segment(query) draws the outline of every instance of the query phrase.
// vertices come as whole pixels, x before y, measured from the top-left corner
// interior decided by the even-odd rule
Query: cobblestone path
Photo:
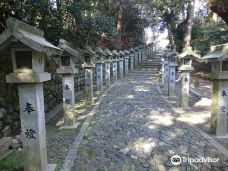
[[[202,171],[216,170],[220,171],[224,170],[228,170],[227,159],[221,154],[206,140],[185,123],[174,120],[179,115],[172,113],[171,109],[159,94],[157,86],[157,78],[150,76],[146,71],[133,74],[127,77],[116,85],[108,92],[97,111],[92,120],[80,147],[72,171],[132,171],[151,171],[156,170],[160,171],[167,170],[204,170]],[[219,163],[191,163],[183,162],[177,166],[172,165],[170,158],[175,154],[184,157],[190,157],[194,158],[205,157],[219,157]]]

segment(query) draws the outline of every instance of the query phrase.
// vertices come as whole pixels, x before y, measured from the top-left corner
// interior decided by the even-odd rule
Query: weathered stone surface
[[[3,138],[4,137],[6,137],[10,136],[11,130],[10,126],[5,126],[2,131]]]
[[[0,155],[4,154],[9,148],[12,143],[12,138],[10,137],[4,137],[0,139]]]

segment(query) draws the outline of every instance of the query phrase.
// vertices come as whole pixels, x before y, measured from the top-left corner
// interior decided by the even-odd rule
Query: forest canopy
[[[54,44],[58,44],[58,39],[63,38],[71,42],[78,47],[82,47],[86,45],[97,46],[102,46],[111,48],[122,49],[133,47],[138,45],[144,43],[145,33],[145,28],[151,28],[153,35],[151,42],[156,42],[156,33],[168,32],[169,47],[175,48],[179,51],[186,46],[190,46],[202,53],[205,53],[211,45],[224,43],[228,40],[227,21],[227,9],[228,5],[226,0],[166,0],[4,0],[0,4],[0,33],[4,30],[6,17],[13,16],[44,31],[46,38]]]

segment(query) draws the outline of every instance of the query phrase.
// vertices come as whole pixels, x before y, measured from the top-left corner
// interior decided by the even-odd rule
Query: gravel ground
[[[226,148],[228,149],[228,138],[218,138],[213,134],[210,131],[210,115],[211,111],[212,93],[213,83],[209,80],[204,79],[195,77],[191,77],[191,80],[190,89],[194,91],[195,93],[190,92],[189,105],[191,107],[191,111],[194,111],[194,113],[189,112],[187,113],[191,113],[191,116],[189,114],[189,118],[190,117],[196,115],[201,115],[205,117],[205,121],[203,123],[197,124],[197,128],[198,127],[205,132],[214,138],[219,142]],[[180,85],[178,82],[176,86],[176,91],[177,97],[175,98],[168,98],[167,95],[167,91],[163,89],[162,90],[163,95],[165,95],[167,99],[172,105],[176,107],[180,107],[179,104],[180,89]],[[228,124],[227,126],[227,133],[228,131]]]
[[[157,86],[157,78],[147,75],[148,73],[145,69],[144,72],[139,71],[138,73],[132,74],[111,89],[105,97],[98,109],[92,120],[88,131],[84,138],[79,150],[75,162],[75,166],[70,170],[75,171],[83,171],[114,170],[119,171],[134,170],[138,171],[169,170],[227,170],[228,166],[228,162],[225,157],[197,132],[186,124],[177,120],[178,114],[173,113],[168,104],[163,100],[158,91]],[[201,157],[215,157],[219,158],[219,163],[192,163],[182,162],[178,167],[171,164],[170,159],[175,153],[183,157],[190,157],[194,158]]]

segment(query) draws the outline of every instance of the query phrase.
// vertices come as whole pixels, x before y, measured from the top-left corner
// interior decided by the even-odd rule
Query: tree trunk
[[[228,26],[228,1],[226,0],[209,0],[209,5],[210,9],[221,17],[226,23]]]
[[[194,15],[195,1],[197,0],[190,0],[188,8],[186,20],[185,20],[186,22],[185,29],[186,27],[183,38],[182,48],[185,48],[190,46],[191,39],[192,27]]]
[[[116,38],[117,48],[121,49],[122,45],[123,30],[124,26],[124,20],[123,16],[124,18],[124,13],[125,7],[123,2],[121,2],[120,5],[119,9],[119,13],[117,23],[117,36]]]

